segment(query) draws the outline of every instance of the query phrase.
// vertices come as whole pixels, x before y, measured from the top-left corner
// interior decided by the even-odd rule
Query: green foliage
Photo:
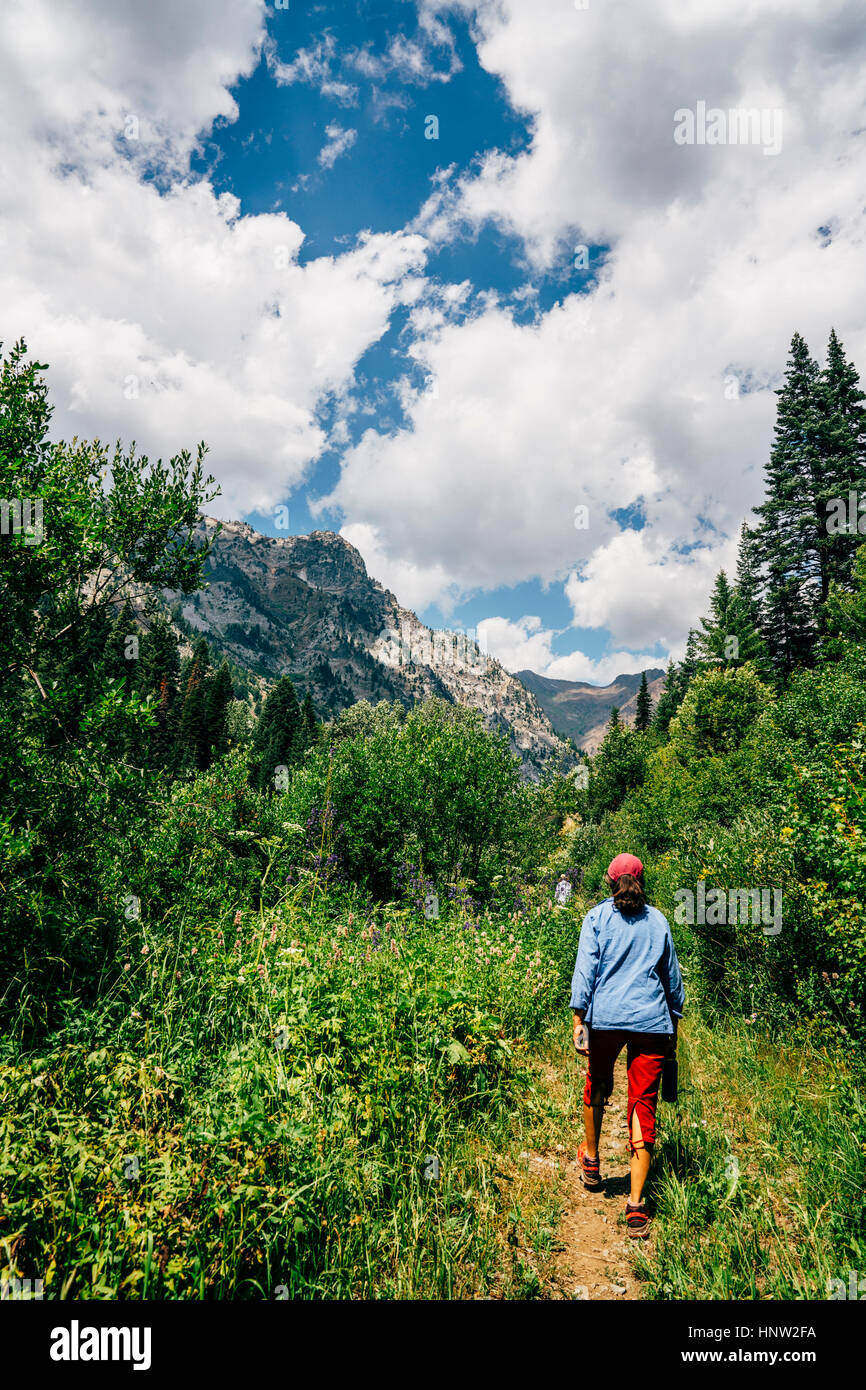
[[[291,677],[284,676],[274,686],[267,698],[257,724],[253,742],[256,764],[253,774],[253,782],[260,789],[277,785],[302,759],[306,751],[317,738],[317,727],[314,710],[308,695],[301,709]]]
[[[588,813],[595,821],[620,806],[628,794],[642,782],[645,772],[649,746],[646,735],[634,731],[619,721],[618,709],[613,709],[607,734],[590,764],[589,782],[586,800]]]
[[[519,863],[530,796],[520,781],[518,760],[510,753],[507,738],[484,731],[479,713],[433,698],[415,707],[399,723],[379,706],[364,713],[366,732],[344,736],[313,751],[295,777],[291,794],[299,806],[299,817],[320,816],[327,806],[333,825],[333,845],[351,878],[368,883],[377,895],[397,892],[399,871],[407,860],[416,861],[433,879],[447,881],[462,874],[487,891],[494,877]],[[340,727],[341,733],[353,724],[350,718]]]
[[[637,732],[646,732],[650,726],[652,711],[652,703],[648,687],[646,672],[643,671],[636,702],[636,711],[634,727]]]
[[[117,973],[98,1010],[77,1014],[35,1057],[12,1053],[7,1037],[0,1063],[0,1275],[43,1278],[46,1294],[97,1298],[454,1298],[487,1291],[498,1276],[496,1159],[526,1085],[526,1046],[542,1035],[561,1000],[563,970],[572,968],[573,947],[549,903],[503,919],[469,920],[457,909],[433,923],[397,909],[368,910],[355,896],[323,895],[310,878],[262,914],[183,897],[168,922],[148,903],[117,945]]]
[[[670,742],[676,756],[684,762],[693,757],[731,752],[739,746],[759,715],[772,699],[772,692],[759,678],[753,668],[747,665],[743,667],[706,670],[693,681],[676,717],[670,725]]]

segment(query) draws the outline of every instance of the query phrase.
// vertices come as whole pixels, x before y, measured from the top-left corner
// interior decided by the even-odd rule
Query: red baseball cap
[[[642,862],[635,856],[627,853],[623,853],[615,857],[609,866],[607,872],[611,882],[615,882],[624,874],[628,874],[638,878],[642,877],[644,869]]]

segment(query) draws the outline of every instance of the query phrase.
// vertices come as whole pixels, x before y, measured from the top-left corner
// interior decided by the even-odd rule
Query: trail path
[[[574,1093],[558,1069],[545,1062],[540,1077],[562,1113],[567,1143],[555,1146],[552,1152],[524,1152],[520,1158],[528,1167],[528,1178],[553,1184],[562,1206],[556,1249],[541,1276],[547,1297],[568,1299],[626,1301],[642,1297],[633,1268],[634,1249],[653,1242],[636,1242],[627,1236],[623,1216],[629,1189],[629,1164],[626,1117],[626,1070],[624,1053],[616,1064],[614,1092],[606,1109],[600,1150],[603,1185],[600,1191],[590,1192],[584,1188],[575,1154],[583,1136],[581,1094],[576,1095],[579,1113],[575,1114]]]

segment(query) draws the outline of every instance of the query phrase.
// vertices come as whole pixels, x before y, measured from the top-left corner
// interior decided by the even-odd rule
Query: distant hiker
[[[647,1237],[649,1221],[642,1198],[656,1136],[656,1108],[663,1063],[675,1054],[678,1024],[684,1005],[684,988],[669,925],[663,914],[647,903],[643,886],[643,864],[634,855],[620,854],[611,862],[605,878],[613,893],[586,914],[581,929],[571,996],[575,1049],[589,1058],[584,1093],[585,1140],[577,1152],[584,1184],[589,1190],[601,1187],[598,1149],[605,1103],[612,1093],[614,1064],[623,1046],[627,1046],[628,1080],[627,1119],[630,1151],[631,1189],[625,1212],[630,1237]]]
[[[571,883],[567,878],[565,874],[562,874],[557,882],[555,892],[555,902],[560,905],[565,905],[569,900],[572,895],[573,887]]]

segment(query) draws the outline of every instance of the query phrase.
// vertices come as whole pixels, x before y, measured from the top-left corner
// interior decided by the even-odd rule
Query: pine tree
[[[205,702],[205,722],[209,761],[224,754],[227,747],[227,714],[229,706],[234,697],[234,691],[227,661],[224,659],[218,670],[208,683]]]
[[[284,676],[276,684],[267,697],[255,731],[253,747],[257,760],[252,776],[253,783],[260,789],[272,786],[277,767],[285,767],[290,770],[300,759],[303,743],[303,725],[301,711],[291,677]]]
[[[820,541],[822,556],[822,600],[826,601],[831,581],[850,589],[852,585],[854,553],[863,540],[857,526],[857,507],[850,519],[854,529],[830,527],[831,503],[840,499],[848,506],[849,494],[855,493],[862,505],[866,507],[866,421],[862,403],[866,398],[859,384],[859,374],[847,358],[834,330],[830,332],[826,365],[821,374],[818,391],[821,417],[820,439],[822,486],[819,502],[823,518]],[[866,517],[862,526],[866,532]]]
[[[141,638],[131,604],[127,599],[123,605],[117,617],[107,634],[104,651],[100,665],[101,673],[105,678],[116,679],[125,679],[127,690],[132,689],[137,679],[137,669],[136,658],[130,653],[134,650],[129,641],[130,637]]]
[[[178,639],[171,625],[164,615],[158,614],[152,619],[150,630],[142,636],[137,677],[137,689],[144,697],[155,697],[157,725],[149,738],[143,759],[159,767],[168,767],[172,764],[174,747],[177,740],[179,713],[179,683],[180,660]]]
[[[736,579],[736,590],[752,625],[759,631],[761,626],[761,608],[760,604],[761,576],[756,536],[744,520],[741,527],[738,549]]]
[[[184,665],[181,677],[182,698],[176,750],[177,764],[180,769],[203,768],[208,767],[210,751],[208,737],[206,698],[210,660],[208,644],[204,638],[200,638],[195,645],[192,656]]]
[[[646,671],[643,671],[636,702],[636,710],[634,727],[637,732],[646,732],[650,726],[652,710],[652,703],[648,687]]]
[[[305,695],[301,708],[301,717],[304,734],[304,749],[314,746],[318,742],[320,726],[316,716],[311,694],[308,689]]]
[[[680,704],[679,689],[679,677],[676,665],[671,658],[668,663],[666,671],[665,681],[654,711],[652,722],[653,731],[666,738],[671,720],[675,715]]]
[[[697,647],[703,659],[716,665],[726,667],[738,666],[747,661],[754,662],[765,678],[770,674],[770,666],[765,644],[750,615],[749,606],[742,598],[736,586],[731,586],[724,571],[719,571],[710,600],[710,616],[700,620],[703,631],[697,634]]]
[[[766,472],[766,501],[755,510],[759,518],[756,539],[764,558],[763,593],[763,633],[773,664],[782,674],[811,663],[818,634],[817,607],[827,590],[827,576],[822,571],[824,525],[821,446],[822,440],[818,368],[800,334],[794,334],[784,385],[779,389],[774,442]]]

